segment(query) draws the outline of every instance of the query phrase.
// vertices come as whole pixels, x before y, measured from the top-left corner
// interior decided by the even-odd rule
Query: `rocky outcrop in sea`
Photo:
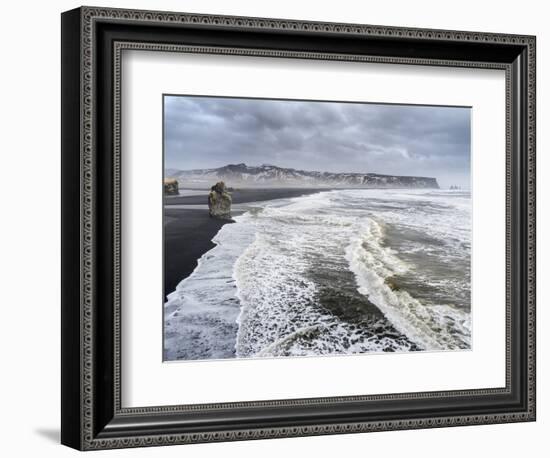
[[[231,207],[232,199],[224,182],[221,181],[212,186],[208,198],[209,213],[211,217],[222,218],[226,219],[231,217]]]

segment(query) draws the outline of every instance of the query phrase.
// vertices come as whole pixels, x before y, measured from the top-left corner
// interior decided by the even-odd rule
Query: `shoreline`
[[[231,218],[226,220],[210,217],[207,209],[200,207],[207,204],[207,197],[210,190],[204,190],[204,195],[176,196],[165,196],[163,213],[164,227],[163,252],[164,252],[163,267],[164,301],[166,301],[166,296],[175,290],[178,284],[192,273],[198,264],[198,259],[205,253],[216,246],[212,241],[223,225],[235,223]],[[241,204],[287,198],[298,197],[325,191],[331,189],[307,188],[276,188],[272,189],[239,189],[232,192],[233,204]],[[197,205],[197,208],[181,208],[181,205]],[[232,216],[243,214],[241,210],[232,211]]]

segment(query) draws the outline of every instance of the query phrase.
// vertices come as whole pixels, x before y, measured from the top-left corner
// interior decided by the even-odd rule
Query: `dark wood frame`
[[[81,7],[62,14],[62,443],[81,450],[248,439],[526,421],[535,420],[535,37],[526,36],[235,17]],[[506,337],[506,387],[479,390],[407,393],[347,397],[134,408],[122,408],[120,402],[120,58],[124,49],[136,49],[330,60],[343,60],[502,69],[506,71],[506,187],[507,203],[506,226]]]

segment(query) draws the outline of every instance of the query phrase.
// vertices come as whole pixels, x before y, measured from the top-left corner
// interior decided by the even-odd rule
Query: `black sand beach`
[[[164,211],[164,288],[165,296],[175,290],[179,282],[190,275],[197,265],[198,259],[206,252],[215,246],[211,241],[224,224],[231,223],[231,220],[224,220],[210,217],[207,209],[193,209],[170,208],[173,205],[207,205],[208,190],[204,190],[204,196],[166,196]],[[326,189],[301,189],[292,188],[282,189],[243,189],[235,190],[231,193],[233,204],[239,204],[300,196],[319,192]],[[233,212],[234,217],[241,212]]]

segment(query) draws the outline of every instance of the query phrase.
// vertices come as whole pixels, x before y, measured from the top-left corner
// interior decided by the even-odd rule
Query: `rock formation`
[[[231,207],[232,199],[223,181],[221,181],[212,186],[208,198],[209,213],[211,217],[224,218],[231,218]]]
[[[179,195],[179,187],[177,179],[173,178],[165,178],[164,181],[164,194],[167,195]]]

